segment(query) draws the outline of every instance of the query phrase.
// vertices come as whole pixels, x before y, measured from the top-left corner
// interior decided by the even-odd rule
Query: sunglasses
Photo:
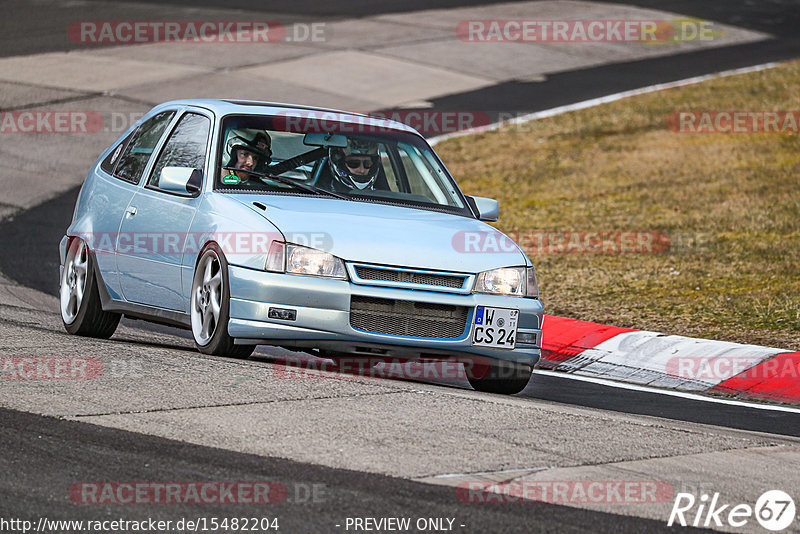
[[[373,159],[371,158],[364,159],[360,158],[346,158],[344,161],[348,168],[355,169],[362,167],[366,169],[370,169],[375,163]]]

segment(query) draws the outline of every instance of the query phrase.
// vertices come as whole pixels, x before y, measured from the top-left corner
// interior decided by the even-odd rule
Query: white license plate
[[[490,347],[504,349],[515,349],[516,335],[520,310],[478,306],[476,308],[473,325],[472,346]]]

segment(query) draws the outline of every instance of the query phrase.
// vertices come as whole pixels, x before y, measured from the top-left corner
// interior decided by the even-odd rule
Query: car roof
[[[219,116],[234,114],[261,115],[275,115],[290,112],[295,112],[310,119],[329,120],[349,124],[377,127],[383,129],[389,129],[421,135],[416,130],[400,122],[367,115],[362,113],[319,107],[282,103],[227,99],[181,99],[160,104],[156,109],[180,106],[193,106],[207,109]]]

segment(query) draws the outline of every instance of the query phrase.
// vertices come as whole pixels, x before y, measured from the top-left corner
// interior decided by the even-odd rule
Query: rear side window
[[[166,167],[185,167],[202,170],[205,165],[206,152],[211,125],[211,121],[203,115],[192,113],[187,113],[180,120],[172,132],[154,166],[147,185],[153,187],[159,187],[159,181],[162,169]]]
[[[138,184],[142,174],[157,144],[175,113],[173,109],[158,114],[144,122],[133,134],[125,147],[114,168],[113,175],[119,178],[134,184]],[[124,145],[119,145],[118,150]],[[109,158],[113,158],[113,152]]]
[[[114,169],[122,152],[136,132],[134,131],[125,138],[106,158],[101,165],[101,169],[112,175],[114,174]]]

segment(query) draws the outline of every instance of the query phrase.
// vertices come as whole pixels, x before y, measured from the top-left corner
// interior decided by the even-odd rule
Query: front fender
[[[221,194],[212,192],[205,195],[192,222],[182,258],[181,269],[181,279],[183,295],[190,295],[192,279],[200,254],[207,244],[214,242],[219,245],[229,265],[260,270],[264,268],[268,251],[272,240],[285,240],[285,235],[262,214],[258,208],[249,206]],[[186,298],[186,310],[188,314],[189,299]]]

